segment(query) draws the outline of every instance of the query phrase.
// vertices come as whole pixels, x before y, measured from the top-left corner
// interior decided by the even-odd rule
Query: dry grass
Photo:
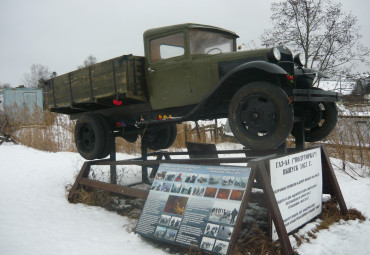
[[[282,254],[282,253],[279,241],[274,241],[270,238],[262,231],[257,227],[259,226],[254,225],[251,230],[248,231],[247,235],[240,237],[238,241],[238,249],[241,254],[249,254],[253,255],[264,254],[274,254],[278,255]]]
[[[354,177],[359,176],[365,176],[366,174],[370,174],[370,151],[369,147],[370,139],[370,135],[369,131],[370,127],[367,121],[360,118],[354,119],[359,113],[358,108],[347,108],[351,110],[350,115],[353,118],[339,118],[337,126],[327,139],[328,144],[327,146],[331,157],[341,159],[341,164],[335,166],[340,169],[345,170]]]

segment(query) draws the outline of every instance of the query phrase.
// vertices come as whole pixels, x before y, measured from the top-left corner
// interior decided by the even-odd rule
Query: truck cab
[[[166,108],[190,105],[194,105],[200,102],[205,95],[217,84],[219,77],[217,62],[217,54],[223,54],[236,52],[236,38],[239,37],[235,33],[215,27],[193,24],[183,24],[172,26],[149,30],[144,33],[145,52],[146,60],[146,73],[148,90],[152,107],[156,110]]]

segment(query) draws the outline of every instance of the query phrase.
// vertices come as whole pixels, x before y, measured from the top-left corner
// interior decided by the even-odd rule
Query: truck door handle
[[[150,72],[154,72],[156,70],[154,70],[149,67],[148,70]]]

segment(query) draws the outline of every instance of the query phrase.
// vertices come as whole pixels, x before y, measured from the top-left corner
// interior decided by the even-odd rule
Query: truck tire
[[[124,134],[120,136],[127,141],[127,142],[132,143],[136,142],[138,138],[139,134],[140,133],[137,133],[133,134],[128,134],[130,135]]]
[[[176,139],[177,135],[177,127],[176,125],[172,125],[168,128],[170,128],[170,133],[168,142],[165,144],[163,148],[160,149],[166,149],[172,146]]]
[[[92,160],[97,158],[101,156],[104,149],[105,143],[105,136],[103,127],[101,122],[98,116],[91,114],[86,114],[78,119],[75,128],[75,140],[76,146],[78,151],[82,157],[88,160]]]
[[[157,150],[164,149],[168,148],[173,142],[171,144],[171,133],[172,125],[168,126],[156,131],[150,131],[145,134],[144,135],[142,139],[144,139],[146,143],[148,148],[155,151]]]
[[[103,128],[104,136],[104,143],[102,153],[96,158],[101,159],[106,157],[112,152],[113,146],[115,146],[115,137],[113,132],[113,128],[109,121],[105,116],[101,115],[96,115],[101,123]]]
[[[304,127],[305,141],[308,142],[314,142],[322,140],[328,136],[332,132],[335,127],[337,123],[338,113],[335,102],[318,102],[318,106],[321,110],[320,116],[321,120],[315,125],[307,127],[306,122]],[[291,134],[296,138],[298,134],[298,124],[294,124]]]
[[[240,143],[250,149],[258,151],[264,151],[276,148],[284,142],[292,129],[294,118],[293,109],[289,102],[288,97],[282,89],[273,83],[265,82],[253,82],[244,86],[237,91],[231,99],[228,111],[228,115],[230,127],[234,135]]]

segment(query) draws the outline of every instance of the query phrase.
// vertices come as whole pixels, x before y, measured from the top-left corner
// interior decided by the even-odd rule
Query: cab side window
[[[185,51],[184,46],[185,36],[183,32],[179,33],[155,39],[150,42],[151,57],[151,61],[154,62],[184,55]]]

